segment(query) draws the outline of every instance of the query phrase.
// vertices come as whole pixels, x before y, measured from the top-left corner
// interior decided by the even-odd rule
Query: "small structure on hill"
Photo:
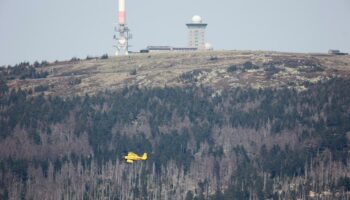
[[[340,52],[342,51],[338,50],[330,49],[328,52],[328,54],[335,55],[348,55],[348,53]]]

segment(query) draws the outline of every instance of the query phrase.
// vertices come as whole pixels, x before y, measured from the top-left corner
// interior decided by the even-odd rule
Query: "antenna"
[[[117,56],[122,55],[128,55],[129,40],[133,37],[132,36],[129,29],[126,24],[126,19],[125,4],[125,0],[119,0],[119,14],[118,19],[119,23],[115,29],[115,32],[116,30],[118,36],[114,35],[114,39],[118,42],[117,43],[115,47],[117,48],[116,54]]]

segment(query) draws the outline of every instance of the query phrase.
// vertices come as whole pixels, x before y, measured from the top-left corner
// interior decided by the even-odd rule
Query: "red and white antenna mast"
[[[117,27],[116,26],[116,31],[118,36],[115,35],[114,37],[117,41],[116,48],[117,48],[116,55],[128,55],[128,49],[129,45],[128,42],[131,37],[130,31],[126,24],[126,19],[125,4],[125,0],[119,0],[119,8],[118,21],[119,23]]]

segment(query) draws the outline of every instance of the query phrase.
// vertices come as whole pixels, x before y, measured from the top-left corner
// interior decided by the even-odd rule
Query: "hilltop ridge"
[[[191,85],[209,86],[218,89],[238,87],[261,88],[273,87],[278,88],[283,87],[294,88],[298,90],[305,90],[305,85],[335,77],[350,77],[350,56],[339,56],[324,54],[311,54],[253,51],[214,51],[210,52],[176,53],[146,54],[141,54],[103,59],[79,60],[53,63],[41,68],[36,68],[36,71],[48,73],[47,78],[33,79],[15,79],[8,82],[10,88],[34,89],[39,86],[45,88],[39,91],[58,96],[93,94],[99,91],[110,90],[115,90],[133,85],[146,88],[161,87],[173,87]]]

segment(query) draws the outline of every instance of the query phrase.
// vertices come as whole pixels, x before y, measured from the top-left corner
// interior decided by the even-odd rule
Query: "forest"
[[[6,85],[6,80],[13,78],[40,78],[48,75],[43,73],[33,73],[30,66],[23,64],[19,68],[26,68],[18,75],[10,71],[0,76],[0,199],[194,199],[333,199],[346,199],[350,194],[349,154],[350,150],[350,80],[335,78],[321,82],[308,84],[306,92],[288,88],[268,89],[233,88],[218,91],[213,88],[203,86],[151,88],[126,87],[118,91],[106,91],[91,95],[66,97],[48,96],[41,93],[46,88],[37,88],[33,91],[23,90],[11,90]],[[131,165],[125,164],[122,158],[128,150],[138,153],[149,152],[149,160]],[[228,70],[233,71],[238,70],[232,65]],[[246,65],[249,69],[255,66]]]

